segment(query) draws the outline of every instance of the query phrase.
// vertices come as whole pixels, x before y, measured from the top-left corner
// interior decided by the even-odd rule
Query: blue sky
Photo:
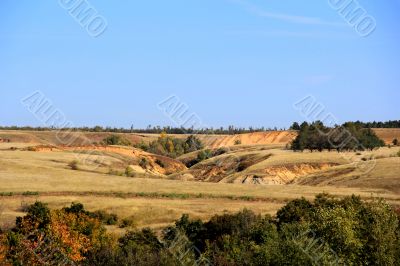
[[[326,0],[295,1],[223,0],[116,1],[96,0],[88,1],[107,22],[107,28],[100,36],[93,38],[58,1],[2,0],[0,6],[0,125],[43,125],[21,103],[21,99],[38,89],[76,125],[97,125],[122,127],[156,125],[174,125],[173,121],[157,108],[157,103],[172,95],[179,97],[206,125],[215,126],[227,125],[246,126],[287,127],[294,121],[301,121],[305,119],[292,105],[307,95],[312,95],[325,106],[327,111],[335,115],[339,122],[351,120],[379,120],[400,119],[399,105],[400,93],[400,36],[399,27],[400,1],[362,1],[358,2],[376,22],[376,30],[367,37],[361,37]]]

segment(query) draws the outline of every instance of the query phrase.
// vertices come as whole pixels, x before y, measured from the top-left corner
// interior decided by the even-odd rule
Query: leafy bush
[[[128,177],[135,177],[135,173],[133,169],[129,166],[127,166],[125,170],[125,175]]]
[[[241,140],[238,139],[234,141],[234,145],[241,145],[242,144]]]
[[[152,153],[170,157],[174,158],[187,153],[203,149],[204,146],[200,140],[195,136],[191,135],[184,139],[173,138],[169,136],[165,133],[162,133],[158,139],[154,141],[150,142],[148,146],[145,146],[145,150]]]
[[[115,145],[130,146],[131,144],[132,143],[128,140],[118,135],[112,135],[108,137],[102,140],[105,145]]]
[[[80,163],[76,160],[74,160],[69,163],[68,164],[69,167],[73,170],[78,170],[79,168],[78,164]]]
[[[211,151],[212,150],[206,149],[208,150],[203,150],[198,153],[197,158],[199,162],[206,160],[212,157],[213,155]]]
[[[136,224],[134,217],[128,217],[123,219],[122,219],[119,226],[121,228],[134,227]]]
[[[96,211],[90,214],[91,217],[99,219],[103,224],[110,225],[116,225],[118,221],[118,216],[115,214],[104,212],[106,211],[98,210],[100,211]]]
[[[139,166],[140,166],[144,169],[146,169],[148,165],[148,162],[146,158],[141,158],[140,163],[139,161]]]

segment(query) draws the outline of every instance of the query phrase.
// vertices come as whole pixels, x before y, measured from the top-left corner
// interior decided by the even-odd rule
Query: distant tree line
[[[15,130],[38,131],[48,131],[57,130],[77,132],[99,132],[122,133],[135,133],[156,134],[160,134],[165,131],[168,134],[207,134],[226,135],[230,135],[246,133],[260,132],[271,131],[286,130],[286,128],[279,128],[275,127],[271,128],[261,127],[237,127],[233,126],[214,128],[212,127],[208,128],[194,129],[196,128],[173,127],[168,126],[164,127],[158,126],[153,126],[149,125],[148,127],[143,129],[131,127],[132,128],[101,127],[103,126],[88,127],[84,127],[64,128],[58,129],[53,127],[49,127],[11,126],[0,126],[0,130]]]
[[[372,150],[381,147],[385,145],[384,141],[378,138],[376,134],[369,128],[363,128],[361,124],[350,122],[345,123],[341,126],[327,127],[320,121],[317,121],[310,124],[305,122],[298,126],[299,135],[291,142],[291,149],[295,151],[302,151],[306,149],[310,150],[311,152],[315,150],[319,151],[328,150],[346,151],[355,150],[366,150],[364,149]],[[292,127],[298,127],[295,123]]]
[[[351,124],[359,128],[400,128],[400,120],[388,120],[390,121],[382,122],[375,122],[377,121],[371,122],[363,122],[359,121],[351,122],[352,121],[344,123],[347,124]],[[299,123],[295,122],[288,128],[291,130],[300,130],[300,126]]]
[[[354,196],[336,199],[326,194],[320,194],[312,202],[303,198],[291,201],[281,208],[275,217],[268,215],[258,215],[249,210],[245,210],[232,214],[227,213],[213,216],[209,221],[203,221],[184,215],[172,225],[165,228],[158,234],[149,228],[130,230],[120,236],[108,234],[104,226],[118,223],[118,217],[101,212],[92,213],[85,210],[82,204],[76,203],[60,210],[50,210],[45,203],[38,202],[28,207],[26,216],[17,218],[16,225],[12,230],[0,231],[0,265],[105,265],[109,266],[130,265],[140,266],[161,265],[214,265],[218,266],[263,265],[398,265],[400,258],[400,213],[382,200],[363,201],[360,197]]]
[[[228,135],[259,132],[286,130],[286,128],[270,127],[236,127],[232,125],[226,127],[212,128],[214,127],[195,129],[196,128],[172,127],[168,126],[164,127],[150,125],[145,128],[136,128],[132,125],[130,128],[104,127],[100,126],[88,127],[82,127],[64,128],[58,129],[54,127],[41,127],[19,126],[0,126],[0,130],[18,130],[41,131],[46,131],[57,130],[78,132],[100,132],[123,133],[137,133],[160,134],[165,131],[168,134],[205,134]],[[362,122],[358,121],[354,122],[347,122],[352,123],[362,128],[400,128],[400,120],[392,120],[394,121],[378,122]],[[295,121],[289,129],[290,130],[300,130],[300,125]]]
[[[365,128],[400,128],[400,120],[388,120],[390,121],[382,122],[375,122],[377,121],[369,122],[365,122],[357,121],[353,123],[356,125]]]

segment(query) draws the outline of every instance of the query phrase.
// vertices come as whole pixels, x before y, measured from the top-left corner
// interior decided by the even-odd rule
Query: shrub
[[[241,140],[238,139],[234,141],[234,145],[241,145],[242,144]]]
[[[398,144],[398,140],[396,137],[394,140],[393,138],[392,144],[395,146],[399,145]]]
[[[221,147],[223,148],[220,148],[213,152],[213,156],[217,156],[227,153],[229,150],[227,148]]]
[[[32,196],[39,195],[39,192],[30,191],[26,191],[21,194],[24,196]]]
[[[72,170],[77,170],[79,169],[78,164],[80,163],[76,160],[71,161],[68,165]]]
[[[128,217],[123,219],[122,219],[119,226],[121,228],[134,227],[136,224],[134,217]]]
[[[300,198],[302,199],[296,199],[290,202],[280,209],[277,213],[277,217],[279,224],[297,222],[309,220],[311,216],[312,209],[312,205],[309,201],[304,198]]]
[[[36,229],[43,229],[49,225],[50,221],[50,210],[47,206],[47,204],[37,201],[35,203],[31,205],[26,208],[27,214],[25,217],[17,217],[16,221],[16,225],[18,229],[33,229],[31,228],[23,228],[27,225],[32,226]],[[32,222],[35,222],[32,224],[28,224]]]
[[[83,204],[81,203],[77,203],[73,202],[70,207],[66,207],[62,209],[67,213],[80,214],[89,214],[89,212],[85,210]]]
[[[125,175],[128,177],[135,177],[135,173],[133,169],[129,166],[127,166],[125,170]]]
[[[133,145],[136,149],[137,148],[144,150],[142,151],[148,151],[149,149],[149,145],[148,145],[142,140],[141,142]]]
[[[102,210],[98,210],[100,211],[96,211],[90,214],[91,217],[99,219],[103,224],[110,225],[116,225],[118,221],[118,217],[117,215],[112,213],[108,213]]]
[[[112,135],[108,137],[102,140],[105,145],[115,145],[130,146],[131,144],[132,143],[128,140],[118,135]]]
[[[148,165],[148,162],[146,158],[141,158],[140,163],[139,161],[139,166],[140,166],[144,169],[146,169]]]
[[[211,150],[207,149],[208,150],[203,150],[198,153],[197,156],[198,162],[200,162],[208,159],[212,157],[213,156]]]

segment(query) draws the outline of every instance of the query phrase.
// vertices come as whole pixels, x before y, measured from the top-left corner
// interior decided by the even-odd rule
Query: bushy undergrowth
[[[108,137],[104,139],[103,139],[102,143],[106,145],[115,145],[128,146],[132,145],[130,141],[125,138],[122,137],[118,135],[112,135]]]
[[[291,201],[278,211],[276,217],[258,215],[249,210],[244,210],[234,214],[215,215],[209,221],[193,220],[188,215],[184,215],[172,225],[164,229],[160,235],[149,229],[127,231],[122,237],[116,237],[106,233],[102,224],[114,223],[115,219],[102,212],[91,213],[85,210],[82,204],[77,203],[61,210],[49,210],[45,204],[38,202],[28,207],[26,216],[17,218],[16,227],[10,231],[0,234],[0,260],[15,265],[26,265],[57,264],[63,261],[67,264],[92,265],[333,265],[396,265],[400,258],[400,231],[399,227],[400,211],[396,211],[382,200],[374,200],[366,202],[355,196],[337,199],[322,193],[312,202],[302,198]],[[128,220],[122,221],[121,227],[130,226]]]
[[[203,149],[204,145],[196,136],[192,135],[189,136],[185,139],[178,138],[174,138],[169,136],[163,131],[158,139],[147,144],[143,142],[135,145],[135,147],[155,154],[166,156],[174,158],[187,153]]]

